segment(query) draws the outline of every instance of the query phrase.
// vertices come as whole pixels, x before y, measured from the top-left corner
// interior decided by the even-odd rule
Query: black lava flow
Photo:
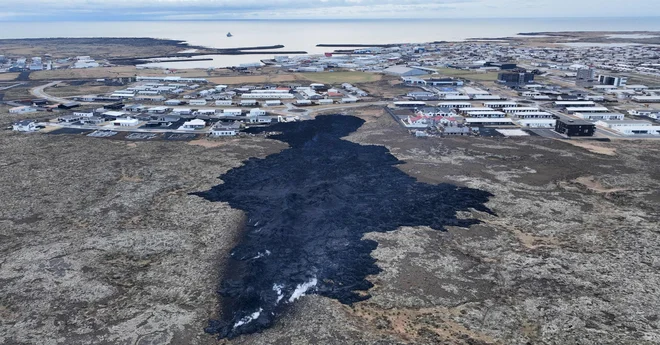
[[[456,212],[471,209],[492,213],[485,205],[491,195],[485,191],[446,184],[432,185],[419,182],[395,167],[401,163],[385,147],[352,143],[341,138],[358,129],[364,121],[353,116],[328,115],[309,121],[276,124],[253,132],[266,131],[280,133],[269,137],[288,143],[291,147],[262,159],[250,158],[243,166],[230,170],[220,178],[225,182],[207,191],[194,194],[214,202],[227,202],[233,208],[243,210],[248,218],[243,237],[231,253],[219,290],[224,306],[219,320],[211,320],[206,331],[225,339],[256,332],[271,326],[285,307],[304,294],[316,293],[349,304],[370,298],[365,292],[373,286],[366,277],[380,272],[370,254],[378,246],[375,241],[361,239],[365,233],[393,231],[402,226],[426,226],[440,230],[447,226],[467,227],[478,222],[472,219],[457,219]]]

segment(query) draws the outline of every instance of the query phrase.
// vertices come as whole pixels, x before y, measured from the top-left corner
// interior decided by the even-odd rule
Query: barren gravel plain
[[[448,183],[488,191],[493,195],[487,205],[495,214],[467,210],[458,217],[482,220],[468,229],[448,226],[445,232],[424,227],[404,228],[385,233],[368,233],[364,237],[379,242],[372,255],[383,272],[369,277],[371,299],[348,306],[319,295],[309,295],[295,302],[272,327],[260,333],[219,341],[203,330],[221,308],[216,293],[228,254],[240,237],[245,218],[225,203],[212,203],[189,193],[204,191],[222,182],[217,178],[250,157],[262,158],[286,148],[284,143],[259,137],[221,140],[218,145],[191,145],[180,142],[128,142],[69,135],[23,134],[0,131],[0,343],[5,344],[345,344],[499,344],[506,345],[547,344],[660,344],[660,225],[660,141],[591,142],[581,147],[564,142],[536,137],[510,139],[480,138],[415,139],[380,112],[370,112],[363,127],[345,139],[361,144],[382,145],[405,164],[398,167],[423,183]]]

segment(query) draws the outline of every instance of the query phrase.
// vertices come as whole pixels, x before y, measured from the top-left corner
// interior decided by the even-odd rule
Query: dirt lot
[[[450,68],[438,68],[437,71],[442,75],[450,77],[456,77],[461,78],[478,81],[493,81],[497,80],[498,74],[497,72],[490,72],[480,73],[473,70],[462,70]]]
[[[376,82],[359,84],[359,86],[371,95],[377,97],[392,99],[404,96],[408,93],[419,89],[417,88],[404,86],[400,79],[392,77],[386,76],[381,80]]]
[[[12,81],[16,79],[19,75],[19,73],[0,73],[0,81]]]
[[[361,72],[321,72],[319,73],[300,73],[299,75],[303,78],[313,82],[328,84],[357,83],[364,83],[377,81],[381,79],[382,75],[373,73]]]
[[[104,67],[84,69],[68,69],[44,71],[33,72],[29,75],[31,80],[47,80],[70,79],[95,79],[108,78],[129,77],[138,75],[145,76],[164,76],[164,71],[160,69],[146,69],[141,70],[137,69],[133,66],[120,66],[116,67]],[[191,77],[206,77],[209,75],[203,70],[198,70],[193,69],[189,70],[180,70],[175,74],[171,74],[172,76]]]
[[[32,99],[33,97],[30,92],[31,86],[27,85],[20,86],[4,90],[0,90],[0,99],[5,101],[9,100],[28,99]]]
[[[218,84],[222,84],[233,85],[237,84],[266,83],[292,82],[295,81],[300,80],[300,78],[293,74],[265,74],[261,75],[251,75],[231,76],[213,77],[207,78],[210,82]]]
[[[58,84],[54,87],[50,87],[43,90],[48,94],[57,97],[66,97],[86,95],[106,94],[114,91],[121,88],[116,86],[107,86],[101,83],[87,83],[76,85],[72,85],[65,83]]]
[[[370,109],[366,125],[347,139],[363,144],[384,145],[398,158],[407,162],[399,168],[425,183],[448,183],[486,190],[494,195],[487,205],[496,215],[473,211],[459,215],[483,221],[469,229],[448,227],[446,233],[421,227],[365,235],[379,244],[372,255],[383,272],[372,277],[371,299],[349,306],[318,296],[303,297],[268,331],[231,340],[226,344],[520,344],[657,344],[660,340],[660,293],[660,241],[658,203],[660,199],[660,141],[591,142],[589,149],[538,137],[508,139],[480,138],[415,139],[389,118]],[[140,142],[130,147],[126,142],[75,136],[22,134],[0,131],[2,193],[0,200],[0,344],[213,344],[217,342],[202,330],[217,308],[215,291],[221,266],[244,222],[241,213],[221,203],[209,203],[187,193],[206,190],[219,182],[216,177],[250,157],[263,157],[285,147],[276,141],[251,137],[208,147],[176,142]],[[596,153],[591,146],[603,147],[615,155]]]

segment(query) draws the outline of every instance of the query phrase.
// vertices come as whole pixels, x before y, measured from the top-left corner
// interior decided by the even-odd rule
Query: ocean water
[[[41,22],[37,23],[9,22],[0,23],[0,38],[83,37],[150,37],[182,40],[191,44],[219,48],[272,45],[283,44],[286,50],[306,51],[312,54],[322,53],[333,49],[315,47],[319,43],[334,44],[376,44],[441,41],[459,41],[471,38],[490,38],[514,36],[522,32],[563,31],[660,31],[660,17],[641,18],[562,18],[528,19],[417,19],[385,20],[272,20],[214,21],[174,21],[164,22],[156,21],[134,22]],[[213,62],[177,63],[167,63],[181,68],[194,67],[219,67],[236,65],[240,63],[255,62],[273,55],[260,56],[229,56],[215,57]],[[84,55],[93,55],[93,52],[80,52]],[[230,31],[234,36],[230,38],[225,36]]]

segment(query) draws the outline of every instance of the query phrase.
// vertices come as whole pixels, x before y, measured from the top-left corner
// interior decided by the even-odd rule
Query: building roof
[[[33,120],[23,120],[21,121],[15,122],[14,125],[23,126],[27,126],[36,122]]]
[[[500,123],[504,122],[508,123],[512,123],[512,119],[508,118],[467,118],[464,120],[468,123],[477,122],[483,122]]]
[[[642,120],[601,120],[597,122],[601,122],[610,125],[608,124],[617,125],[648,125],[648,126],[652,125],[652,123],[648,121]]]
[[[563,115],[554,115],[556,116],[558,121],[565,123],[569,123],[575,125],[594,125],[595,127],[594,123],[581,119],[567,116]]]

